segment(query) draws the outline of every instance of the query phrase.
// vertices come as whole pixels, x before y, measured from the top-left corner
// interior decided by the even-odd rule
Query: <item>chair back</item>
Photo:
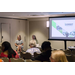
[[[68,62],[73,62],[73,59],[71,55],[66,55]]]
[[[30,59],[25,59],[25,62],[42,62],[38,60],[34,60],[34,61]]]
[[[73,62],[75,62],[75,55],[72,55]]]
[[[72,55],[75,55],[75,50],[72,50]]]
[[[31,59],[32,57],[33,56],[29,53],[25,53],[23,56],[24,59]]]
[[[71,55],[71,50],[66,50],[64,51],[66,55]]]
[[[34,57],[37,57],[39,54],[36,52],[34,52]]]
[[[16,59],[14,58],[10,58],[10,61],[13,62],[24,62],[24,59],[20,58]]]
[[[9,58],[3,57],[1,58],[0,59],[1,59],[5,62],[9,62]]]

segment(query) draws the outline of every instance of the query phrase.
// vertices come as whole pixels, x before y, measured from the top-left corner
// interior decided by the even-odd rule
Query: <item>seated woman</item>
[[[34,43],[38,44],[38,41],[35,35],[32,35],[32,40],[29,42],[36,42]]]
[[[23,41],[21,39],[21,35],[18,35],[17,38],[16,42],[15,40],[15,45],[17,49],[17,52],[21,51],[23,48]]]
[[[62,50],[56,50],[52,51],[52,53],[50,59],[51,62],[68,62],[68,61],[65,54]]]
[[[11,48],[11,46],[9,42],[6,41],[2,43],[2,51],[3,51],[0,55],[0,57],[5,57],[9,58],[9,62],[10,60],[10,58],[19,58],[19,56],[17,52]]]

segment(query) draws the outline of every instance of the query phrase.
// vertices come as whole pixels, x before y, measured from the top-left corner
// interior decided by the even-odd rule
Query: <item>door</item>
[[[1,37],[2,33],[2,29],[1,24],[0,22],[0,45],[1,47],[2,38],[1,40],[2,35]]]
[[[5,23],[2,23],[2,42],[6,41],[10,42],[10,25]]]

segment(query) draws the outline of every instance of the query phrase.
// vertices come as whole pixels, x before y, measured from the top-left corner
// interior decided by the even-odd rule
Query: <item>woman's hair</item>
[[[51,52],[53,53],[51,55],[52,59],[56,61],[57,62],[68,62],[68,61],[65,54],[62,50],[55,50]]]
[[[21,35],[18,35],[17,37],[17,41],[19,36],[21,41]]]
[[[44,41],[41,46],[42,50],[51,50],[51,43],[47,41]]]
[[[35,40],[37,40],[35,35],[32,35],[32,38],[33,36]]]
[[[4,52],[8,50],[8,58],[12,58],[12,54],[13,54],[15,58],[16,53],[15,52],[11,47],[10,43],[6,41],[2,43],[2,47],[4,47],[3,53]]]

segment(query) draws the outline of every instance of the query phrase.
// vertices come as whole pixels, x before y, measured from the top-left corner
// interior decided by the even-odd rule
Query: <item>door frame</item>
[[[0,23],[1,25],[1,44],[2,42],[2,24],[8,24],[9,26],[9,30],[10,42],[11,44],[11,27],[10,23]]]

